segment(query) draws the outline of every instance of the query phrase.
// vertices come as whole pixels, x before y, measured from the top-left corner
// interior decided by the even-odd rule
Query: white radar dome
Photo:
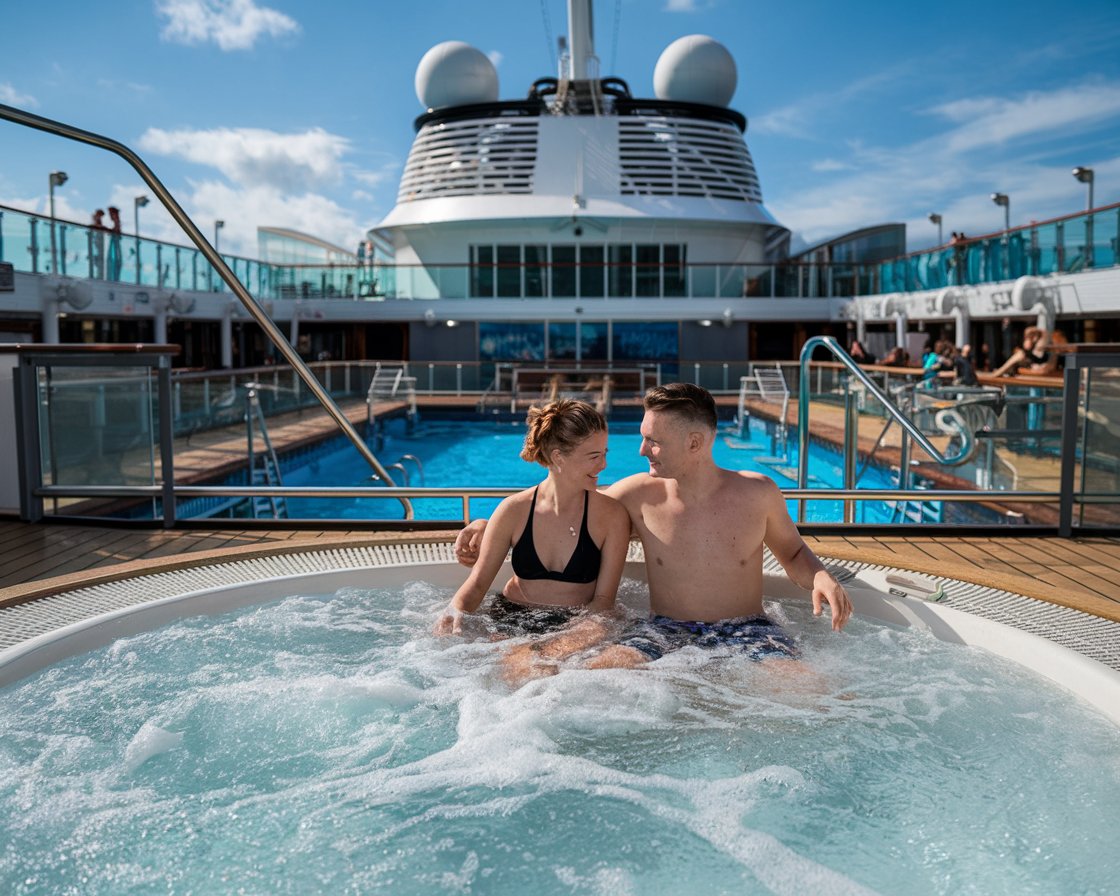
[[[666,100],[701,103],[718,106],[727,106],[733,97],[737,84],[737,72],[735,63],[729,51],[717,41],[705,35],[691,35],[680,38],[669,45],[660,56],[654,71],[654,86],[656,97]]]
[[[418,98],[425,107],[431,109],[468,104],[492,102],[498,100],[498,79],[496,69],[488,57],[474,47],[460,41],[448,41],[433,46],[422,58],[415,73],[415,88]]]

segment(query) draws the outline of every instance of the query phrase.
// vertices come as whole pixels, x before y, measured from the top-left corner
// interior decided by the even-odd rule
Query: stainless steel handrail
[[[820,346],[827,348],[846,369],[877,399],[881,402],[888,413],[919,446],[937,463],[951,465],[965,459],[968,447],[967,439],[960,452],[951,456],[943,455],[899,408],[887,394],[869,377],[832,336],[813,336],[804,344],[800,356],[800,371],[798,421],[798,488],[804,489],[808,480],[808,459],[810,387],[808,369],[813,351]]]
[[[107,150],[121,157],[132,166],[225,282],[272,342],[274,346],[296,371],[308,388],[369,465],[384,481],[392,483],[392,479],[328,393],[320,384],[265,311],[250,294],[167,189],[135,152],[127,146],[113,139],[42,117],[4,104],[0,104],[0,118],[38,130]],[[412,519],[413,511],[407,499],[402,498],[406,519]]]
[[[350,486],[328,487],[288,486],[228,486],[178,485],[172,490],[175,498],[211,497],[326,498],[393,498],[406,499],[459,498],[462,503],[462,521],[470,521],[470,500],[477,498],[501,499],[519,491],[516,487],[484,487],[474,488],[452,487],[387,487],[374,489]],[[995,490],[963,491],[944,489],[859,489],[798,488],[782,490],[788,500],[869,501],[904,500],[939,501],[970,503],[1031,504],[1059,503],[1061,494],[1050,491],[1030,491],[1008,492]],[[43,486],[35,490],[36,496],[60,498],[167,498],[161,485],[145,486]],[[1115,503],[1113,496],[1084,496],[1083,503]],[[361,519],[353,521],[363,525],[390,520]],[[412,516],[410,522],[421,523]]]

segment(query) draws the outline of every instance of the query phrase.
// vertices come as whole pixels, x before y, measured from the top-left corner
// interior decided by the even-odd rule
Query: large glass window
[[[631,323],[615,322],[613,326],[613,362],[628,361],[650,361],[677,360],[679,351],[678,326],[677,322]]]
[[[543,361],[545,356],[544,324],[537,323],[494,322],[480,322],[479,327],[479,355],[481,361]]]
[[[498,296],[517,298],[522,296],[521,246],[499,245],[497,249],[497,260],[498,264],[497,275]]]
[[[548,329],[549,340],[548,351],[548,361],[571,361],[577,358],[576,332],[576,325],[572,323],[565,323],[555,322],[549,324]]]
[[[664,245],[663,250],[663,295],[667,297],[684,297],[687,293],[686,245]]]
[[[494,251],[492,246],[471,246],[471,295],[475,297],[494,297]]]
[[[609,328],[607,322],[580,322],[580,339],[581,359],[587,361],[604,361],[608,360],[609,336]]]
[[[576,247],[572,245],[566,246],[552,246],[551,287],[551,296],[556,297],[576,297]]]
[[[586,246],[580,246],[579,291],[579,297],[600,298],[604,296],[605,269],[604,264],[605,253],[603,246]]]
[[[637,264],[636,275],[636,295],[640,297],[656,297],[660,295],[660,246],[647,244],[637,246],[636,251]]]
[[[545,269],[548,247],[543,245],[525,245],[524,249],[525,265],[525,297],[542,297],[546,295],[545,288]]]
[[[633,297],[633,271],[632,264],[633,260],[632,247],[628,245],[611,245],[609,249],[609,261],[608,279],[610,287],[609,292],[610,297]]]

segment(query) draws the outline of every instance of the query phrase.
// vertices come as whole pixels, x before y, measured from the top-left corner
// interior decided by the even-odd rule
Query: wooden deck
[[[32,524],[0,519],[0,606],[90,584],[173,567],[204,565],[247,556],[377,543],[443,541],[453,539],[455,532],[400,533],[390,531],[246,528],[156,530],[72,524]],[[806,536],[806,542],[823,558],[870,562],[1009,590],[1120,622],[1120,537],[1061,538],[1025,535],[981,536],[853,533]]]

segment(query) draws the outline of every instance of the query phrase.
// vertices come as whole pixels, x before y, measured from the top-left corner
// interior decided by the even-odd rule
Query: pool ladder
[[[282,486],[283,482],[279,464],[260,403],[258,392],[260,388],[268,388],[259,383],[248,383],[246,398],[246,426],[248,450],[248,467],[250,484],[265,486]],[[249,499],[253,519],[279,519],[288,517],[285,498],[258,495]],[[254,426],[258,429],[266,450],[256,452]]]
[[[424,487],[424,472],[423,465],[419,458],[412,454],[403,454],[398,458],[397,462],[387,465],[387,470],[396,470],[401,472],[405,488],[411,486],[411,479],[409,471],[405,466],[403,462],[407,460],[415,464],[420,477],[420,486]],[[380,477],[375,474],[370,477],[372,481],[380,481]]]

